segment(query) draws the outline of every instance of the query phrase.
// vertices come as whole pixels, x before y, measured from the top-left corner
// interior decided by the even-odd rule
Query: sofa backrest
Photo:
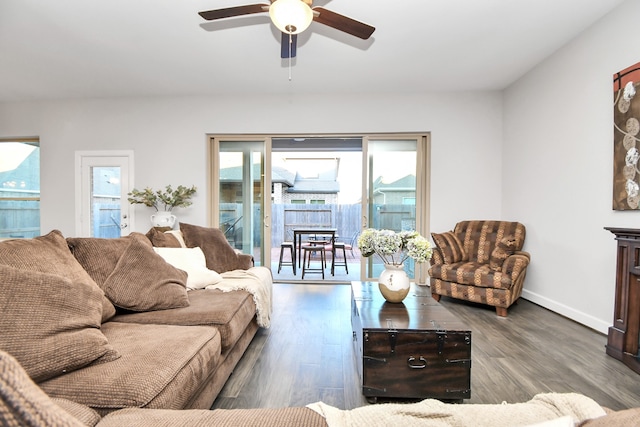
[[[489,263],[491,255],[496,246],[497,242],[507,237],[513,236],[516,241],[515,251],[520,251],[523,247],[526,233],[526,229],[524,225],[518,222],[486,220],[471,220],[457,223],[454,229],[454,232],[463,244],[469,262]]]

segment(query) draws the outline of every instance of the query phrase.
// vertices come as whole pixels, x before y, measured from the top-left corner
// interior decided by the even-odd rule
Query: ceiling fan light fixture
[[[276,27],[281,31],[288,34],[297,34],[308,28],[313,19],[313,12],[309,6],[304,2],[300,0],[276,0],[269,6],[269,12],[271,19]]]

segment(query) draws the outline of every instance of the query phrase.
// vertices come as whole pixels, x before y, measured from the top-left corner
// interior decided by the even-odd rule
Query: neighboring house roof
[[[337,193],[341,190],[338,182],[334,180],[333,181],[317,180],[297,180],[294,186],[289,188],[287,191],[290,193],[321,193],[330,194]]]
[[[272,183],[283,183],[289,186],[293,186],[295,181],[296,174],[282,167],[274,166],[272,169]],[[222,168],[220,172],[220,182],[240,182],[243,180],[242,169],[241,165],[236,167]],[[260,172],[259,165],[254,165],[254,176],[259,176]]]
[[[416,186],[416,179],[415,175],[408,175],[395,181],[388,183],[384,183],[381,178],[376,179],[374,183],[374,188],[381,190],[383,189],[386,191],[400,191],[415,190]]]
[[[272,182],[280,182],[285,184],[290,187],[294,185],[295,181],[296,175],[295,173],[285,168],[278,166],[273,166],[272,169]]]
[[[300,174],[280,166],[274,166],[272,169],[272,183],[282,183],[289,187],[285,190],[290,193],[317,193],[335,194],[340,191],[340,185],[335,178],[337,175],[337,161],[331,169],[322,174],[321,179],[315,178],[302,178]],[[220,178],[221,182],[241,182],[243,178],[241,166],[220,169]],[[259,176],[260,170],[258,165],[254,165],[254,176]]]

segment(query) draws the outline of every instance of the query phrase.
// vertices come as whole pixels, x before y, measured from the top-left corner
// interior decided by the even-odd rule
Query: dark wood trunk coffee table
[[[351,318],[358,369],[363,395],[371,402],[376,402],[378,398],[434,398],[449,402],[458,402],[470,398],[471,340],[471,331],[448,310],[432,298],[428,287],[421,287],[413,284],[410,293],[402,303],[387,303],[380,293],[377,283],[353,281],[351,285],[352,293],[352,309]]]

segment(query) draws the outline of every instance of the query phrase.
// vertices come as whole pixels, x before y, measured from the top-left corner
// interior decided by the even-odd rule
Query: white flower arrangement
[[[386,264],[401,265],[406,259],[410,258],[414,259],[416,263],[423,263],[429,261],[432,255],[432,249],[429,241],[425,238],[415,231],[405,231],[397,232],[390,230],[379,230],[370,228],[363,231],[357,242],[358,247],[364,257],[369,257],[375,254]]]

